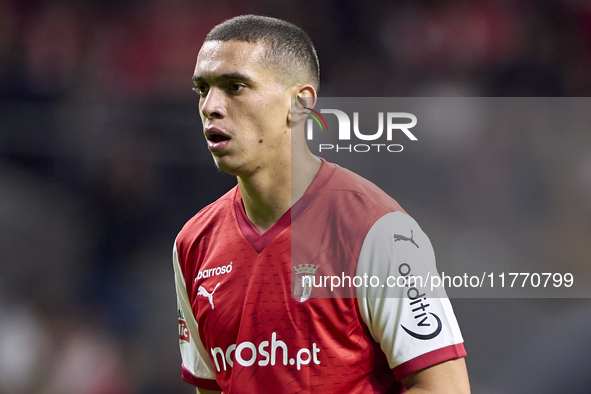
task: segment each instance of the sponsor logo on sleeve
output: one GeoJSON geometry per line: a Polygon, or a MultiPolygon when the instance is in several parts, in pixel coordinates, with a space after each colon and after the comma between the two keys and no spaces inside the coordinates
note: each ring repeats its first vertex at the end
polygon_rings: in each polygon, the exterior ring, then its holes
{"type": "MultiPolygon", "coordinates": [[[[421,293],[417,287],[412,286],[408,289],[406,294],[416,325],[415,327],[407,327],[401,324],[401,326],[406,333],[415,338],[421,340],[430,340],[438,336],[442,330],[442,322],[438,315],[429,311],[430,305],[425,293],[421,293]]],[[[398,268],[398,273],[404,277],[410,276],[411,271],[410,264],[402,263],[398,268]]]]}
{"type": "Polygon", "coordinates": [[[404,235],[394,234],[393,236],[395,240],[395,242],[400,241],[408,241],[415,245],[418,249],[419,247],[419,245],[414,241],[413,236],[413,230],[411,230],[411,235],[410,237],[402,236],[404,235]]]}
{"type": "Polygon", "coordinates": [[[179,308],[178,312],[179,332],[179,339],[181,342],[185,342],[190,343],[190,336],[188,327],[182,311],[179,308]]]}

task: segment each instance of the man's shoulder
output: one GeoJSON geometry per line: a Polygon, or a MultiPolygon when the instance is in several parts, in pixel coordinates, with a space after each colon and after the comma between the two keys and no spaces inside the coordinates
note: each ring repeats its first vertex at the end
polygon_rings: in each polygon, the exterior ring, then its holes
{"type": "Polygon", "coordinates": [[[328,163],[336,167],[333,175],[324,188],[324,193],[337,194],[341,194],[353,196],[357,196],[358,203],[363,204],[365,208],[369,208],[381,210],[385,213],[390,212],[399,211],[406,213],[397,201],[375,184],[369,180],[350,170],[342,167],[336,164],[328,163]]]}
{"type": "Polygon", "coordinates": [[[181,230],[177,238],[178,242],[189,240],[191,241],[205,233],[213,231],[218,226],[229,221],[234,221],[233,207],[237,186],[236,186],[212,203],[202,209],[190,219],[186,223],[181,230]]]}

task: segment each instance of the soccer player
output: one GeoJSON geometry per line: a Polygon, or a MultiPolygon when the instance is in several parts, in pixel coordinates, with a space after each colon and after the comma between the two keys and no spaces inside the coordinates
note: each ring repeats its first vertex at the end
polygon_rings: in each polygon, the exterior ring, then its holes
{"type": "Polygon", "coordinates": [[[281,20],[251,15],[233,18],[213,28],[200,50],[193,78],[207,145],[219,170],[237,176],[237,186],[189,220],[176,239],[173,255],[178,303],[183,379],[197,387],[197,393],[447,393],[460,394],[469,392],[462,337],[448,299],[428,293],[418,286],[399,287],[395,297],[362,285],[352,297],[329,297],[309,281],[327,274],[348,274],[403,277],[428,272],[435,266],[431,243],[413,219],[392,199],[367,180],[311,154],[304,139],[305,107],[313,107],[319,86],[319,66],[315,50],[308,36],[299,28],[281,20]]]}

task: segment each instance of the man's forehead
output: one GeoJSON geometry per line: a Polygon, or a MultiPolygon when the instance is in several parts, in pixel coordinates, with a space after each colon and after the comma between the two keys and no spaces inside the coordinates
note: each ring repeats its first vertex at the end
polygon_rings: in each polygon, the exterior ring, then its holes
{"type": "Polygon", "coordinates": [[[209,75],[216,75],[225,74],[233,72],[244,72],[249,70],[254,71],[261,66],[261,60],[266,49],[262,43],[251,43],[233,40],[229,41],[208,41],[204,43],[199,53],[195,70],[195,77],[205,77],[209,75]]]}

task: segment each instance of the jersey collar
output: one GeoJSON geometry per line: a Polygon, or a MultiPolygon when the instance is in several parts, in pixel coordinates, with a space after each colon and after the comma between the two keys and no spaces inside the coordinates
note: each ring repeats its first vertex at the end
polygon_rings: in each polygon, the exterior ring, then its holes
{"type": "Polygon", "coordinates": [[[275,239],[281,232],[290,227],[291,223],[297,219],[317,197],[319,192],[332,176],[336,170],[337,166],[322,159],[321,167],[314,179],[300,200],[295,204],[276,222],[267,230],[263,233],[260,233],[248,218],[245,212],[240,192],[240,188],[236,186],[236,191],[234,201],[234,209],[238,225],[244,237],[258,254],[275,239]]]}

